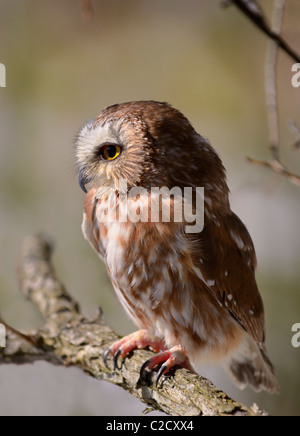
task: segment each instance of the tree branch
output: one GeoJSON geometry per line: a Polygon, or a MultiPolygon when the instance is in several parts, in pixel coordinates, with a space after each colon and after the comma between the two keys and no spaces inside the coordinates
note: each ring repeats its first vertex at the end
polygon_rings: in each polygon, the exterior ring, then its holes
{"type": "MultiPolygon", "coordinates": [[[[265,71],[265,79],[266,101],[269,132],[271,157],[273,161],[280,163],[279,142],[278,108],[277,101],[277,91],[276,86],[278,57],[279,53],[279,48],[276,41],[270,40],[268,42],[265,71]]],[[[285,7],[285,0],[275,0],[273,18],[273,29],[276,34],[280,35],[282,27],[285,7]]]]}
{"type": "MultiPolygon", "coordinates": [[[[247,157],[248,161],[253,164],[268,168],[274,172],[283,176],[295,185],[300,186],[300,177],[288,169],[280,160],[278,110],[277,93],[276,84],[277,74],[276,70],[278,61],[279,48],[281,48],[297,62],[300,62],[300,56],[292,50],[290,46],[282,39],[281,34],[286,0],[275,0],[273,14],[273,18],[272,29],[270,28],[262,11],[256,1],[252,0],[229,0],[234,4],[258,27],[270,38],[268,45],[266,60],[265,79],[266,101],[269,134],[271,161],[267,162],[247,157]]],[[[290,121],[290,127],[296,137],[295,149],[299,146],[300,140],[300,133],[295,123],[290,121]]]]}
{"type": "Polygon", "coordinates": [[[270,38],[287,54],[297,63],[300,63],[300,56],[275,30],[270,28],[263,13],[255,1],[251,0],[230,0],[248,19],[266,35],[270,38]]]}
{"type": "Polygon", "coordinates": [[[86,373],[99,380],[105,380],[120,386],[149,406],[171,415],[177,415],[260,416],[264,414],[256,405],[251,409],[230,398],[226,394],[215,387],[211,382],[184,369],[179,368],[169,377],[164,377],[162,385],[157,388],[154,387],[155,374],[149,375],[149,385],[137,386],[140,368],[144,361],[151,356],[152,352],[144,350],[136,351],[123,362],[121,369],[114,372],[107,371],[102,358],[105,349],[112,343],[118,339],[117,335],[106,325],[101,314],[94,319],[88,319],[81,313],[77,302],[70,296],[65,287],[56,277],[51,261],[51,247],[45,239],[39,236],[33,236],[25,240],[22,249],[18,272],[21,292],[35,305],[44,317],[45,323],[39,330],[29,336],[35,339],[35,346],[29,341],[25,340],[17,334],[8,332],[6,349],[0,349],[0,364],[15,363],[30,363],[40,360],[51,362],[56,365],[75,366],[80,368],[86,373]]]}
{"type": "Polygon", "coordinates": [[[282,175],[283,176],[287,179],[293,184],[297,186],[300,186],[300,176],[297,175],[290,171],[284,167],[279,163],[275,161],[274,162],[270,162],[254,159],[250,157],[246,156],[247,160],[251,163],[260,166],[267,168],[278,174],[282,175]]]}
{"type": "Polygon", "coordinates": [[[298,126],[297,125],[294,120],[289,120],[288,123],[289,128],[292,134],[294,135],[295,139],[294,143],[292,144],[292,148],[296,149],[300,149],[300,130],[298,126]]]}

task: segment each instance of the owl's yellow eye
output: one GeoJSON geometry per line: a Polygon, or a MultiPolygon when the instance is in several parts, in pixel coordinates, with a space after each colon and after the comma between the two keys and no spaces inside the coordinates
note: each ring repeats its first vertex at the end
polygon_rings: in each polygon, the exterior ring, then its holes
{"type": "Polygon", "coordinates": [[[121,147],[117,145],[113,144],[107,144],[100,148],[100,153],[103,159],[108,161],[116,159],[120,154],[121,152],[121,147]]]}

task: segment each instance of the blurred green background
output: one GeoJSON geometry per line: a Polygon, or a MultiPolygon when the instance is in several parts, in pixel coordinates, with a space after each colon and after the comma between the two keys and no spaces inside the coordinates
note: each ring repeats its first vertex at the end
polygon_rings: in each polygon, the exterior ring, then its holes
{"type": "MultiPolygon", "coordinates": [[[[280,397],[238,391],[226,375],[219,371],[212,373],[213,380],[231,395],[248,404],[256,403],[273,415],[300,415],[300,349],[291,348],[292,325],[300,321],[299,273],[300,269],[299,202],[300,190],[276,174],[247,163],[245,156],[268,160],[268,137],[264,91],[264,65],[267,40],[233,7],[222,9],[218,0],[98,0],[93,2],[94,15],[91,20],[83,19],[78,0],[0,0],[0,62],[6,65],[8,87],[0,89],[0,307],[3,318],[16,327],[25,330],[39,326],[42,321],[33,307],[19,294],[16,276],[16,267],[20,245],[25,236],[41,231],[53,237],[56,247],[54,259],[58,274],[88,316],[95,314],[97,307],[102,305],[108,322],[121,335],[135,330],[115,297],[103,266],[82,237],[81,226],[83,194],[78,187],[74,162],[73,141],[79,128],[88,120],[95,117],[105,106],[130,100],[151,99],[169,102],[184,113],[200,133],[209,138],[220,154],[227,169],[233,209],[245,222],[255,242],[259,263],[257,278],[266,305],[267,341],[269,353],[276,367],[281,389],[280,397]]],[[[43,363],[30,366],[0,366],[0,415],[77,415],[140,415],[145,406],[116,387],[90,379],[76,369],[55,368],[43,363]]],[[[291,60],[281,53],[279,61],[278,75],[282,160],[294,171],[300,173],[299,153],[291,148],[293,138],[287,127],[287,120],[292,118],[300,122],[300,90],[291,86],[291,60]]],[[[284,28],[285,37],[300,53],[300,0],[288,0],[284,28]]],[[[260,2],[270,18],[274,1],[266,0],[260,2]]]]}

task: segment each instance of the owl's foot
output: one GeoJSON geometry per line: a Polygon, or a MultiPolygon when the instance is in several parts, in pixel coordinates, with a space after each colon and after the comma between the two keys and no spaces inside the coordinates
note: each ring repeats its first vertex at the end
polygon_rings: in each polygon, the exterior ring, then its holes
{"type": "Polygon", "coordinates": [[[156,366],[162,363],[157,375],[155,385],[158,386],[159,381],[162,376],[168,372],[172,368],[177,365],[178,365],[187,369],[193,373],[195,372],[184,349],[179,345],[171,348],[171,349],[163,351],[152,357],[145,362],[142,367],[140,371],[140,378],[139,382],[145,382],[147,374],[146,369],[152,370],[156,366]]]}
{"type": "Polygon", "coordinates": [[[160,352],[165,349],[164,342],[160,339],[151,334],[148,330],[140,330],[129,335],[124,337],[109,347],[105,352],[103,356],[104,365],[109,369],[107,362],[108,355],[112,355],[113,357],[114,370],[118,370],[118,358],[120,357],[123,359],[132,351],[135,349],[144,349],[148,347],[156,352],[160,352]]]}

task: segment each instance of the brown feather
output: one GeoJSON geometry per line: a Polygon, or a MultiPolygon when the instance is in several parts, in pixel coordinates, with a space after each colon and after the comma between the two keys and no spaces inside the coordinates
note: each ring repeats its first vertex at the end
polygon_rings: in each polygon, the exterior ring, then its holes
{"type": "MultiPolygon", "coordinates": [[[[86,238],[104,261],[115,290],[127,313],[139,328],[150,330],[169,347],[180,345],[191,359],[197,362],[222,361],[239,385],[250,384],[256,389],[277,390],[277,384],[273,368],[265,349],[265,327],[263,303],[255,280],[256,258],[253,242],[244,224],[230,209],[225,171],[220,158],[209,142],[196,132],[187,119],[178,111],[166,103],[148,102],[143,101],[111,106],[103,111],[94,121],[83,128],[78,137],[76,151],[81,178],[89,185],[84,207],[83,231],[86,238]],[[129,199],[128,207],[140,211],[145,209],[150,217],[152,204],[147,195],[152,187],[190,188],[205,187],[205,220],[203,232],[191,235],[185,231],[187,222],[178,223],[174,221],[175,199],[169,199],[171,218],[169,223],[162,222],[161,213],[159,222],[111,222],[105,212],[111,209],[110,197],[115,195],[117,216],[121,216],[125,206],[119,183],[120,179],[126,180],[128,190],[134,187],[143,187],[146,193],[135,199],[129,199]],[[105,162],[99,154],[99,148],[104,143],[117,143],[122,151],[116,160],[105,162]]],[[[197,205],[193,196],[193,211],[197,205]]]]}

